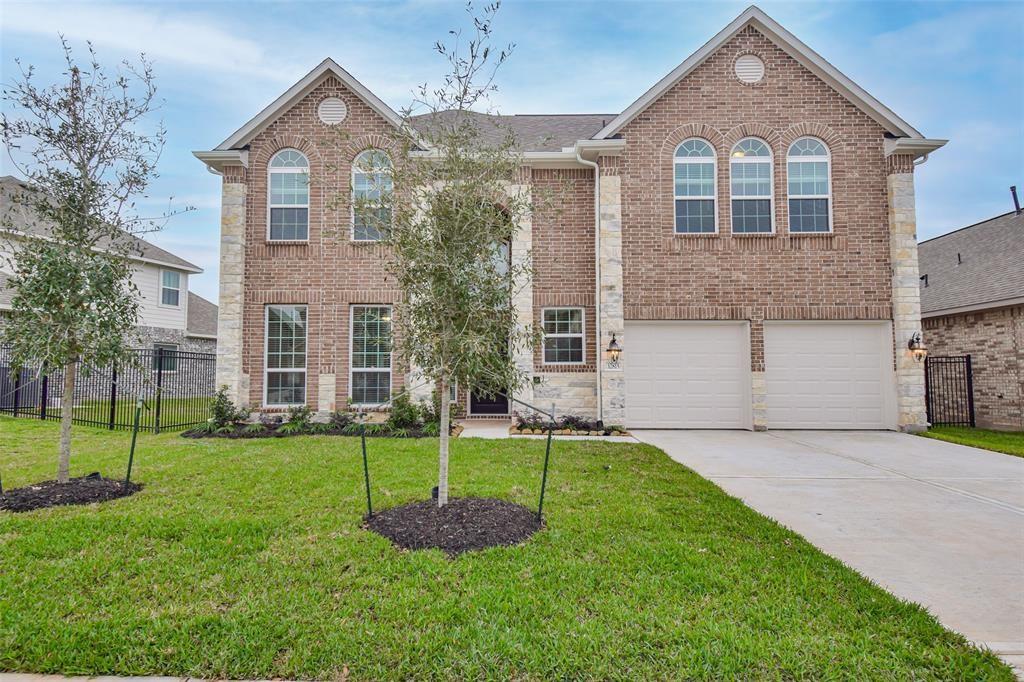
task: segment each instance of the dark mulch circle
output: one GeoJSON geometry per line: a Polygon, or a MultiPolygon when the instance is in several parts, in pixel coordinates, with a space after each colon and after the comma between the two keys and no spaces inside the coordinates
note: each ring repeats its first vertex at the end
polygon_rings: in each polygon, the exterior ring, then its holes
{"type": "Polygon", "coordinates": [[[390,539],[398,547],[414,550],[418,549],[437,548],[452,556],[465,552],[520,543],[542,528],[543,524],[539,522],[534,511],[521,505],[493,498],[455,498],[443,507],[438,507],[436,501],[417,502],[377,512],[365,522],[367,528],[390,539]]]}
{"type": "Polygon", "coordinates": [[[62,485],[53,479],[36,484],[6,491],[0,499],[0,509],[15,512],[23,512],[55,506],[91,504],[129,496],[139,491],[143,486],[136,483],[126,483],[122,480],[104,478],[96,472],[83,477],[70,479],[68,483],[62,485]]]}

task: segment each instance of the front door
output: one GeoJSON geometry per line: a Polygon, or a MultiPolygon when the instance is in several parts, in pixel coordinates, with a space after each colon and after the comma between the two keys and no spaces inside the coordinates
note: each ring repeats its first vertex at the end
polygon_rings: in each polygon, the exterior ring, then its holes
{"type": "Polygon", "coordinates": [[[470,401],[469,412],[471,416],[488,415],[497,415],[504,416],[509,414],[509,401],[507,395],[500,393],[489,396],[480,395],[475,391],[470,391],[470,401]]]}

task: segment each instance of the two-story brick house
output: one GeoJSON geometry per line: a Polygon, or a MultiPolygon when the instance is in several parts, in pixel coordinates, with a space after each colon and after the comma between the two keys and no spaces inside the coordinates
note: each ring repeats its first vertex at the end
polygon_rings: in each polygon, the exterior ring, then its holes
{"type": "MultiPolygon", "coordinates": [[[[620,114],[507,116],[525,150],[516,192],[558,185],[562,210],[538,210],[521,224],[510,257],[532,259],[536,277],[516,302],[523,321],[543,327],[546,341],[533,357],[516,358],[534,379],[518,398],[635,427],[694,428],[922,428],[925,424],[922,368],[906,347],[920,325],[913,180],[914,165],[945,142],[924,137],[757,8],[751,7],[620,114]],[[613,340],[623,348],[619,362],[606,350],[613,340]]],[[[297,402],[328,410],[352,401],[369,405],[399,390],[407,380],[386,351],[391,308],[399,295],[385,277],[374,235],[345,211],[325,211],[326,186],[366,188],[365,153],[389,153],[387,132],[400,117],[337,64],[328,59],[216,148],[195,155],[223,177],[218,378],[244,403],[271,408],[297,402]],[[321,142],[331,130],[345,130],[342,148],[321,142]]],[[[458,393],[469,414],[508,413],[509,404],[458,393]]]]}

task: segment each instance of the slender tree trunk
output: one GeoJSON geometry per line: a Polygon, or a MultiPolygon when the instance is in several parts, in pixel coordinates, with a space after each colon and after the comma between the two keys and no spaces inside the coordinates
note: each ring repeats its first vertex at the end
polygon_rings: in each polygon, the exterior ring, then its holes
{"type": "Polygon", "coordinates": [[[62,406],[59,459],[57,479],[58,483],[67,483],[69,479],[69,470],[71,451],[71,436],[73,412],[73,399],[76,379],[77,363],[73,359],[65,365],[62,406]]]}
{"type": "Polygon", "coordinates": [[[438,506],[442,507],[448,503],[448,478],[450,403],[448,393],[449,389],[446,375],[442,375],[440,382],[440,432],[439,437],[440,441],[438,499],[438,506]]]}

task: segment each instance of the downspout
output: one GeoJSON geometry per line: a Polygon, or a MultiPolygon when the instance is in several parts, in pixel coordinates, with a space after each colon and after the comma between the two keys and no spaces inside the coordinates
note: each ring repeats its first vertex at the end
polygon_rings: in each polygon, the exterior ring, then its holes
{"type": "Polygon", "coordinates": [[[596,341],[595,346],[595,352],[597,411],[597,421],[603,424],[603,365],[601,319],[601,276],[600,243],[601,226],[600,213],[600,168],[597,162],[587,160],[583,158],[579,145],[577,144],[575,148],[577,162],[593,169],[594,177],[594,217],[595,233],[594,238],[595,260],[595,285],[594,320],[596,341]]]}

